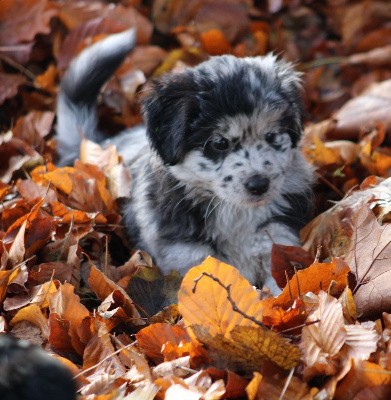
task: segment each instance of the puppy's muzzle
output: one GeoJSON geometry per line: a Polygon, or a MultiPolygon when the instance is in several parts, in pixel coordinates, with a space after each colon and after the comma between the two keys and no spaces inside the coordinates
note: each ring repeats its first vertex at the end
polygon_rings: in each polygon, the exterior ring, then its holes
{"type": "Polygon", "coordinates": [[[246,181],[244,185],[247,191],[253,195],[255,195],[259,196],[267,192],[269,188],[270,182],[270,180],[261,175],[256,174],[252,176],[246,181]]]}

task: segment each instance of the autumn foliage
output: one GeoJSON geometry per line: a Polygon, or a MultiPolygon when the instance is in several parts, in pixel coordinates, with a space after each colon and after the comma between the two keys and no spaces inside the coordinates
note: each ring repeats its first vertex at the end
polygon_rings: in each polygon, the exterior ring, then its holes
{"type": "Polygon", "coordinates": [[[3,0],[0,4],[0,206],[0,331],[37,343],[69,368],[77,381],[80,399],[275,399],[391,399],[391,165],[391,4],[387,1],[300,1],[122,0],[110,5],[107,1],[3,0]],[[174,273],[164,278],[147,253],[129,247],[121,223],[121,206],[131,190],[131,178],[114,146],[105,149],[84,139],[78,161],[71,167],[57,168],[54,108],[59,81],[73,57],[89,44],[130,27],[137,27],[137,45],[101,93],[99,109],[102,125],[113,133],[142,122],[137,97],[151,78],[197,64],[211,55],[230,53],[240,57],[260,55],[272,50],[297,63],[297,68],[303,72],[306,119],[303,152],[318,174],[314,190],[314,219],[301,231],[302,249],[275,244],[272,251],[272,272],[282,291],[278,298],[271,297],[267,290],[254,289],[233,267],[210,257],[190,270],[183,279],[174,273]]]}

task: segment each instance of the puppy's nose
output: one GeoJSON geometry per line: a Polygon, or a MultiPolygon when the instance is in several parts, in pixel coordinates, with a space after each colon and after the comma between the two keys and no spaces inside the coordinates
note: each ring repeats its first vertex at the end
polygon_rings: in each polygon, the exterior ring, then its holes
{"type": "Polygon", "coordinates": [[[248,192],[249,192],[254,195],[260,195],[264,194],[268,190],[270,182],[268,178],[266,178],[261,175],[252,175],[247,181],[244,185],[248,192]]]}

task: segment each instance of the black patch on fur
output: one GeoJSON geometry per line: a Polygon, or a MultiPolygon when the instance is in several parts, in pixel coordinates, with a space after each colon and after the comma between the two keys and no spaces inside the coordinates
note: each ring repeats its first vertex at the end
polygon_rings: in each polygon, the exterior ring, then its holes
{"type": "Polygon", "coordinates": [[[186,194],[183,187],[178,187],[178,181],[171,174],[167,174],[165,171],[160,174],[156,175],[149,185],[148,192],[148,200],[150,204],[150,208],[156,211],[159,234],[160,237],[170,242],[192,242],[203,243],[213,245],[207,235],[205,228],[205,215],[210,205],[210,198],[196,204],[195,205],[193,200],[186,198],[186,194]]]}
{"type": "Polygon", "coordinates": [[[244,153],[244,157],[247,159],[249,159],[249,155],[250,156],[248,151],[246,150],[244,153]]]}
{"type": "Polygon", "coordinates": [[[238,167],[243,166],[243,163],[239,162],[238,162],[233,165],[234,168],[238,167]]]}
{"type": "Polygon", "coordinates": [[[205,163],[201,162],[198,164],[201,170],[204,171],[208,170],[209,169],[205,163]]]}
{"type": "Polygon", "coordinates": [[[267,160],[266,159],[263,163],[264,166],[271,165],[271,162],[267,160]]]}
{"type": "MultiPolygon", "coordinates": [[[[217,130],[222,119],[244,114],[250,116],[255,110],[263,108],[267,105],[271,109],[283,108],[287,110],[283,123],[291,137],[294,148],[301,134],[302,122],[299,88],[294,84],[289,85],[288,89],[284,88],[280,78],[270,79],[269,71],[265,71],[259,66],[250,64],[232,56],[222,56],[212,58],[192,69],[188,69],[181,73],[168,74],[159,80],[153,82],[142,103],[144,115],[147,127],[147,133],[153,146],[166,164],[174,165],[181,161],[188,151],[197,148],[202,149],[213,132],[217,130]],[[257,85],[250,77],[250,70],[252,75],[256,77],[257,85]]],[[[225,156],[207,151],[206,156],[215,161],[225,156]]]]}
{"type": "Polygon", "coordinates": [[[227,182],[232,181],[233,177],[230,175],[227,176],[223,178],[224,182],[227,182]]]}
{"type": "Polygon", "coordinates": [[[241,143],[240,142],[236,144],[235,144],[232,150],[234,152],[236,152],[242,150],[242,148],[243,148],[241,143]]]}
{"type": "Polygon", "coordinates": [[[294,231],[297,232],[307,224],[310,220],[312,215],[313,210],[312,199],[312,192],[306,192],[308,193],[300,194],[296,193],[283,195],[284,199],[289,203],[289,207],[281,207],[280,212],[272,217],[272,221],[282,223],[290,228],[294,231]]]}
{"type": "Polygon", "coordinates": [[[125,206],[124,210],[126,210],[124,225],[126,228],[126,233],[131,247],[134,248],[138,247],[138,243],[140,242],[140,231],[136,218],[136,214],[130,205],[132,203],[126,203],[125,206]]]}
{"type": "Polygon", "coordinates": [[[263,145],[261,144],[259,144],[256,146],[257,150],[261,150],[263,147],[263,145]]]}

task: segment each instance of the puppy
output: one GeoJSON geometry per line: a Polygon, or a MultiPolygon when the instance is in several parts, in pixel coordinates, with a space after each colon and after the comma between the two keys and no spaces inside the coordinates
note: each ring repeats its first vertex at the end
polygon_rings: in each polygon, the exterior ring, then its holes
{"type": "Polygon", "coordinates": [[[291,65],[271,54],[261,57],[239,59],[230,55],[213,57],[193,68],[189,68],[179,73],[169,73],[152,82],[142,100],[142,108],[145,125],[124,132],[113,139],[104,141],[105,135],[97,131],[96,98],[101,87],[134,45],[134,31],[127,31],[109,37],[86,50],[74,60],[62,82],[58,103],[58,141],[62,165],[71,162],[77,157],[81,135],[98,142],[115,144],[132,172],[133,186],[129,201],[123,211],[125,225],[133,246],[148,251],[165,274],[174,268],[183,275],[190,267],[200,264],[209,254],[235,266],[254,285],[266,284],[275,294],[280,291],[270,273],[270,253],[272,244],[299,245],[298,232],[310,216],[312,170],[303,158],[298,147],[302,131],[302,112],[300,76],[291,65]]]}

